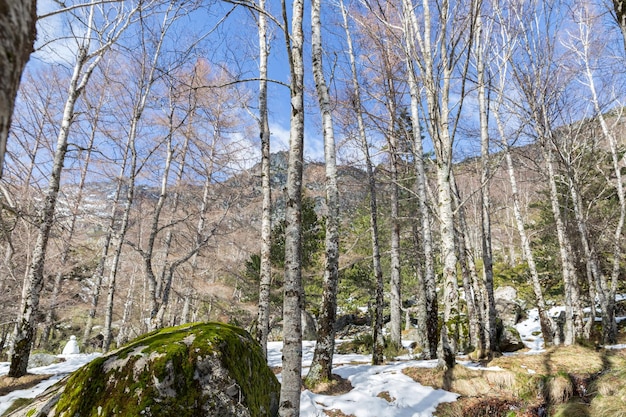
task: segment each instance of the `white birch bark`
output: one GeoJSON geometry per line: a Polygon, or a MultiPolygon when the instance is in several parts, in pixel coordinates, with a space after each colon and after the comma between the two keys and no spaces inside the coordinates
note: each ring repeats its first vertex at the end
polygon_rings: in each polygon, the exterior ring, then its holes
{"type": "Polygon", "coordinates": [[[418,56],[414,61],[419,68],[424,89],[429,135],[433,141],[436,157],[436,167],[438,211],[440,224],[441,254],[443,266],[443,283],[444,325],[448,327],[446,331],[441,332],[439,355],[439,365],[443,368],[454,367],[456,350],[457,330],[453,322],[459,315],[458,304],[459,300],[456,270],[457,260],[455,245],[454,215],[451,180],[453,142],[454,138],[451,132],[450,88],[455,68],[454,62],[458,60],[460,51],[452,46],[463,31],[460,26],[455,28],[455,20],[452,12],[458,12],[447,0],[439,5],[434,15],[429,0],[423,0],[421,7],[421,28],[414,10],[409,16],[418,56]],[[433,42],[433,30],[438,33],[433,42]]]}
{"type": "Polygon", "coordinates": [[[372,263],[375,276],[376,288],[374,314],[372,365],[382,364],[384,360],[383,353],[384,346],[383,329],[384,286],[380,251],[378,226],[376,180],[374,174],[372,160],[370,156],[362,110],[360,86],[358,76],[352,38],[347,16],[347,12],[342,0],[340,0],[344,29],[347,41],[354,98],[353,102],[358,126],[358,139],[364,153],[370,198],[370,229],[372,248],[372,263]]]}
{"type": "Polygon", "coordinates": [[[258,25],[259,51],[259,125],[261,144],[261,175],[263,199],[262,204],[261,233],[260,276],[257,333],[256,337],[261,345],[264,354],[267,358],[267,345],[270,328],[270,294],[272,277],[271,272],[271,206],[272,202],[271,183],[270,148],[270,133],[268,117],[268,86],[267,82],[269,49],[267,27],[267,18],[265,14],[265,0],[259,0],[259,6],[258,25]]]}
{"type": "Polygon", "coordinates": [[[575,343],[577,337],[582,336],[582,309],[580,303],[578,280],[574,265],[570,239],[565,229],[565,225],[562,217],[558,191],[556,174],[554,166],[552,144],[548,143],[544,143],[542,147],[544,151],[545,161],[548,173],[548,179],[552,212],[555,221],[564,284],[565,310],[564,338],[560,342],[566,345],[570,345],[575,343]]]}
{"type": "Polygon", "coordinates": [[[425,311],[417,313],[425,325],[426,334],[422,336],[424,350],[430,359],[436,357],[437,351],[438,317],[438,310],[434,264],[434,254],[431,227],[431,221],[426,190],[426,176],[424,164],[421,122],[419,116],[420,96],[415,65],[413,61],[416,56],[416,48],[414,44],[414,26],[410,20],[413,15],[411,1],[403,0],[403,27],[406,39],[405,48],[410,96],[411,119],[413,130],[413,148],[416,177],[416,192],[418,201],[420,220],[420,234],[423,247],[424,265],[423,280],[421,286],[422,296],[425,303],[425,311]]]}
{"type": "Polygon", "coordinates": [[[499,75],[493,114],[498,132],[500,142],[505,155],[506,168],[511,190],[512,207],[515,224],[520,240],[523,257],[528,265],[531,283],[538,312],[542,335],[546,346],[552,346],[555,329],[546,305],[535,259],[531,247],[531,243],[526,230],[526,222],[522,214],[519,191],[509,144],[505,124],[501,116],[501,110],[508,86],[509,64],[511,57],[516,46],[516,41],[511,36],[501,10],[498,7],[495,11],[498,21],[502,28],[500,35],[502,51],[500,53],[496,71],[499,75]]]}
{"type": "Polygon", "coordinates": [[[478,10],[476,21],[476,35],[475,44],[476,48],[478,95],[480,129],[481,149],[481,186],[480,190],[481,202],[481,229],[483,272],[483,279],[485,291],[485,307],[484,339],[487,343],[485,355],[491,356],[493,351],[497,351],[496,328],[496,314],[493,283],[493,261],[491,235],[491,222],[490,183],[491,179],[490,162],[490,149],[488,123],[488,105],[486,97],[485,68],[486,51],[487,47],[483,33],[482,12],[478,10]]]}
{"type": "Polygon", "coordinates": [[[63,242],[60,260],[60,270],[56,273],[53,285],[53,290],[50,299],[50,304],[47,310],[41,337],[39,345],[46,346],[50,337],[54,323],[53,322],[56,311],[59,293],[61,291],[63,275],[66,269],[74,236],[78,214],[83,201],[83,193],[88,171],[90,165],[91,157],[96,135],[100,109],[102,108],[102,102],[105,95],[100,95],[100,105],[96,107],[93,122],[91,125],[90,139],[86,147],[84,162],[82,167],[76,196],[74,196],[74,203],[71,210],[71,216],[69,225],[67,227],[67,234],[63,242]]]}
{"type": "Polygon", "coordinates": [[[290,91],[291,95],[291,107],[289,153],[286,193],[285,269],[284,282],[283,317],[283,363],[282,380],[278,414],[282,417],[299,417],[300,407],[302,364],[302,333],[301,318],[303,306],[302,267],[302,226],[301,222],[303,158],[304,120],[304,74],[303,51],[304,36],[303,31],[304,0],[293,0],[292,5],[292,15],[291,34],[287,33],[287,9],[283,0],[283,18],[285,26],[285,37],[291,75],[290,91]]]}
{"type": "Polygon", "coordinates": [[[106,230],[106,234],[102,241],[102,251],[99,258],[97,267],[92,276],[91,281],[91,288],[90,307],[83,335],[82,343],[85,344],[89,338],[92,330],[93,324],[97,314],[99,301],[102,290],[105,268],[115,231],[115,224],[117,219],[116,214],[120,206],[122,195],[122,190],[124,183],[124,175],[129,158],[131,142],[130,144],[131,137],[130,136],[124,148],[120,172],[117,181],[111,209],[106,230]]]}
{"type": "Polygon", "coordinates": [[[325,267],[323,281],[322,303],[318,319],[317,340],[312,363],[306,379],[307,386],[311,386],[323,381],[330,381],[332,377],[333,358],[335,345],[335,327],[337,304],[337,295],[339,260],[339,193],[337,183],[336,153],[331,101],[323,70],[321,27],[321,0],[312,0],[311,18],[312,32],[312,64],[322,120],[324,143],[325,166],[326,202],[328,212],[326,217],[325,256],[325,267]]]}
{"type": "MultiPolygon", "coordinates": [[[[582,64],[590,95],[596,117],[600,124],[602,135],[609,145],[614,178],[614,183],[619,203],[619,216],[613,234],[613,248],[611,274],[611,284],[608,283],[606,277],[598,266],[597,260],[592,265],[598,270],[599,278],[596,282],[597,294],[600,298],[603,327],[603,343],[608,344],[616,343],[617,337],[617,325],[615,319],[615,298],[620,272],[620,265],[623,258],[623,252],[622,247],[624,223],[626,218],[626,197],[622,177],[620,157],[618,151],[618,142],[612,132],[601,108],[600,101],[596,87],[595,75],[592,66],[592,29],[588,16],[581,11],[579,17],[579,40],[580,48],[574,50],[582,64]]],[[[624,36],[625,48],[626,46],[626,3],[622,0],[614,0],[616,15],[624,36]]]]}

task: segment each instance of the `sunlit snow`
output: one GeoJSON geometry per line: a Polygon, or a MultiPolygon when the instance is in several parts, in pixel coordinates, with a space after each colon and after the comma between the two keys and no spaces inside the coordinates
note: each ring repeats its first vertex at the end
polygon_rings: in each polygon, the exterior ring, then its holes
{"type": "MultiPolygon", "coordinates": [[[[353,389],[346,394],[333,396],[315,394],[308,390],[303,390],[301,398],[301,417],[325,417],[324,410],[340,410],[345,414],[360,417],[386,416],[391,417],[431,417],[439,403],[455,401],[459,395],[442,390],[420,385],[402,373],[403,368],[416,367],[432,368],[436,366],[436,360],[416,360],[410,354],[400,357],[398,361],[379,366],[370,366],[371,355],[350,354],[346,355],[336,354],[334,358],[334,372],[352,383],[353,389]]],[[[29,373],[38,374],[50,374],[54,376],[30,389],[15,391],[0,398],[0,415],[18,398],[33,398],[62,378],[98,356],[100,354],[75,354],[73,355],[59,355],[65,362],[42,367],[29,369],[29,373]]],[[[544,351],[537,310],[532,308],[527,314],[527,319],[515,325],[528,349],[525,354],[539,353],[544,351]]],[[[280,367],[282,363],[282,342],[269,342],[268,347],[268,364],[272,367],[280,367]]],[[[312,359],[315,342],[306,340],[303,344],[303,376],[306,375],[312,359]]],[[[460,359],[458,363],[468,367],[478,368],[478,364],[460,359]]],[[[0,375],[7,374],[9,367],[9,363],[0,363],[0,375]]],[[[561,307],[556,307],[549,312],[554,316],[560,311],[561,307]]],[[[606,347],[609,348],[626,348],[626,344],[606,347]]],[[[481,369],[499,370],[493,367],[481,369]]],[[[528,373],[535,373],[533,369],[528,369],[528,373]]],[[[412,342],[405,341],[406,347],[412,342]]]]}

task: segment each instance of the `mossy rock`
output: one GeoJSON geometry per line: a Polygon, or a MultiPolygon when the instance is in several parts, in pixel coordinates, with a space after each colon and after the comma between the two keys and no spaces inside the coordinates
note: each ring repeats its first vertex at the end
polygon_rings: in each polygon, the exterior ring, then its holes
{"type": "Polygon", "coordinates": [[[49,412],[32,411],[33,405],[22,409],[23,413],[16,412],[13,416],[24,415],[67,417],[128,416],[166,417],[238,416],[277,416],[280,384],[266,363],[260,347],[247,332],[234,326],[218,323],[196,323],[164,329],[150,333],[107,355],[96,359],[74,373],[64,382],[64,386],[55,397],[58,401],[49,412]]]}

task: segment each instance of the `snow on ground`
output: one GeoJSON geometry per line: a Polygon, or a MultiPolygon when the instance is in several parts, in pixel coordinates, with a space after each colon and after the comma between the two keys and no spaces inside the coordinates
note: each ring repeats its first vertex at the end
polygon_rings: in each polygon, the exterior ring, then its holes
{"type": "MultiPolygon", "coordinates": [[[[45,391],[49,387],[67,375],[73,372],[101,354],[77,354],[75,355],[57,355],[66,361],[42,367],[28,369],[28,372],[32,374],[49,374],[53,377],[43,381],[31,388],[22,390],[15,390],[4,396],[0,396],[0,415],[5,412],[16,399],[21,398],[34,398],[45,391]]],[[[9,362],[0,362],[0,375],[4,375],[8,373],[9,369],[9,362]]]]}
{"type": "MultiPolygon", "coordinates": [[[[351,381],[354,388],[348,393],[336,396],[318,395],[306,390],[302,392],[301,403],[301,417],[320,417],[325,415],[323,410],[340,410],[346,414],[352,414],[358,417],[386,416],[391,417],[431,417],[439,403],[455,401],[459,395],[442,390],[438,390],[420,385],[402,373],[402,369],[409,367],[436,367],[436,361],[413,360],[408,354],[400,361],[380,366],[370,366],[371,355],[360,355],[356,354],[334,356],[335,373],[351,381]],[[385,391],[392,400],[391,402],[377,396],[385,391]]],[[[0,398],[0,415],[18,398],[33,398],[65,376],[95,358],[97,354],[60,355],[67,361],[43,367],[29,369],[30,373],[55,375],[30,389],[15,391],[0,398]]],[[[268,362],[271,367],[282,366],[282,342],[269,342],[268,347],[268,362]]],[[[306,340],[303,344],[303,376],[307,372],[312,360],[315,342],[306,340]]],[[[9,367],[9,363],[0,363],[0,375],[7,374],[9,367]]]]}
{"type": "MultiPolygon", "coordinates": [[[[380,366],[370,366],[371,355],[350,354],[346,355],[337,354],[334,358],[335,373],[349,380],[354,387],[351,391],[342,395],[332,396],[315,394],[308,390],[302,391],[301,404],[301,417],[320,417],[325,415],[324,410],[341,410],[344,414],[366,417],[382,416],[391,417],[431,417],[439,403],[456,401],[458,394],[422,386],[402,373],[402,369],[409,367],[419,367],[432,368],[436,366],[437,361],[414,360],[411,354],[399,357],[400,361],[380,366]],[[387,393],[392,402],[378,396],[382,393],[387,393]]],[[[58,355],[65,358],[65,362],[28,370],[32,374],[50,374],[54,376],[30,389],[15,391],[0,398],[0,415],[4,412],[16,398],[33,398],[60,379],[95,358],[99,354],[58,355]]],[[[542,353],[544,349],[537,309],[532,309],[527,312],[527,319],[515,325],[522,339],[529,350],[526,354],[542,353]]],[[[268,347],[268,364],[272,367],[282,366],[282,342],[269,342],[268,347]]],[[[303,344],[303,375],[306,375],[312,360],[315,342],[306,340],[303,344]]],[[[7,374],[9,367],[9,363],[0,363],[0,375],[7,374]]],[[[549,312],[554,318],[563,308],[561,307],[554,307],[549,312]]],[[[477,363],[458,361],[465,366],[478,368],[477,363]]],[[[624,349],[626,345],[614,345],[605,348],[624,349]]],[[[493,367],[481,369],[499,370],[493,367]]],[[[406,341],[404,345],[408,346],[412,342],[406,341]]],[[[529,368],[528,373],[535,372],[529,368]]]]}

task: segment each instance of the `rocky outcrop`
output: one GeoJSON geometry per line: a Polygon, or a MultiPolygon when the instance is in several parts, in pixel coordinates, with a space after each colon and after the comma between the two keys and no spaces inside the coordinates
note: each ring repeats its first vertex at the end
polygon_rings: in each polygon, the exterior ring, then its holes
{"type": "Polygon", "coordinates": [[[266,364],[259,345],[243,330],[230,325],[215,323],[197,323],[160,330],[141,337],[115,352],[94,360],[46,392],[32,403],[11,414],[11,416],[65,417],[106,416],[200,417],[205,416],[244,417],[277,416],[280,386],[276,378],[266,364]]]}

